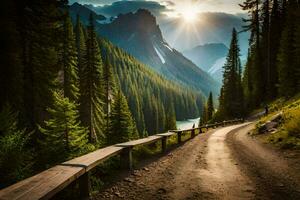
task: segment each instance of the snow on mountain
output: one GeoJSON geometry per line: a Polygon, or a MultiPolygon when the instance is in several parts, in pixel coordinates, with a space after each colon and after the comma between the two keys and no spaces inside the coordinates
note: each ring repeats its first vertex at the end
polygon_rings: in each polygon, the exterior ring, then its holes
{"type": "Polygon", "coordinates": [[[223,67],[226,61],[226,57],[221,57],[223,58],[218,59],[214,64],[208,71],[209,74],[219,82],[222,82],[223,74],[223,67]]]}
{"type": "Polygon", "coordinates": [[[165,64],[166,62],[163,56],[159,51],[157,48],[157,47],[154,46],[154,48],[162,63],[165,64]]]}

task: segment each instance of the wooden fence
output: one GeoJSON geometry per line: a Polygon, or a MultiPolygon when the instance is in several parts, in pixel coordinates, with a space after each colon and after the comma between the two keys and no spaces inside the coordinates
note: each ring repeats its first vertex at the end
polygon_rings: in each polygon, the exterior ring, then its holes
{"type": "Polygon", "coordinates": [[[88,154],[73,159],[57,165],[34,176],[28,178],[6,188],[0,190],[0,200],[26,200],[49,199],[75,181],[78,181],[79,185],[81,199],[87,199],[90,193],[89,178],[89,171],[91,170],[104,161],[116,155],[120,155],[121,166],[130,170],[132,170],[132,149],[137,146],[150,144],[161,140],[162,148],[161,146],[162,152],[165,152],[167,147],[167,139],[173,135],[177,135],[177,142],[182,143],[182,134],[191,132],[191,138],[195,137],[197,129],[199,134],[210,128],[214,128],[242,122],[243,120],[238,120],[223,121],[225,122],[206,125],[196,128],[184,130],[172,130],[167,133],[159,134],[136,140],[110,146],[100,149],[88,154]]]}

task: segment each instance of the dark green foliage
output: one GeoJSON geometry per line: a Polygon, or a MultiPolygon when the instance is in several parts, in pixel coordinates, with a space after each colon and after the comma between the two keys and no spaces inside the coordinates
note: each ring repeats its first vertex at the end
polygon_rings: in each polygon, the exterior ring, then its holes
{"type": "Polygon", "coordinates": [[[109,125],[109,116],[111,108],[111,103],[114,97],[115,91],[115,83],[113,71],[112,71],[113,69],[107,58],[106,57],[103,67],[103,88],[104,93],[103,97],[105,118],[106,123],[105,128],[106,134],[108,133],[109,125]]]}
{"type": "MultiPolygon", "coordinates": [[[[215,112],[213,103],[214,101],[213,102],[213,97],[212,92],[210,92],[209,97],[206,103],[207,104],[203,106],[203,108],[200,118],[199,122],[199,126],[206,124],[212,120],[215,112]]],[[[221,92],[222,94],[222,91],[221,92]]],[[[221,107],[220,108],[221,110],[221,107]]]]}
{"type": "Polygon", "coordinates": [[[200,93],[190,89],[187,89],[173,82],[168,81],[142,64],[119,48],[115,47],[108,41],[101,39],[100,41],[103,58],[106,54],[113,68],[113,72],[117,75],[116,81],[125,95],[127,99],[130,109],[137,126],[139,134],[142,137],[147,135],[146,130],[150,135],[165,130],[166,116],[166,110],[170,105],[174,105],[174,109],[177,120],[182,120],[192,118],[199,116],[199,110],[202,110],[202,103],[204,98],[200,93]]]}
{"type": "Polygon", "coordinates": [[[201,114],[199,122],[199,126],[206,124],[208,122],[207,117],[207,107],[208,106],[204,105],[203,110],[201,114]]]}
{"type": "Polygon", "coordinates": [[[87,51],[85,56],[86,64],[83,68],[81,76],[81,99],[80,103],[81,109],[81,118],[83,125],[89,128],[89,142],[98,142],[101,146],[105,140],[105,136],[103,130],[104,117],[103,108],[103,92],[102,69],[103,65],[95,31],[94,28],[94,21],[91,14],[90,23],[87,29],[87,36],[86,45],[87,51]]]}
{"type": "Polygon", "coordinates": [[[2,188],[19,180],[23,179],[31,173],[32,153],[28,147],[29,139],[29,135],[23,130],[19,129],[17,124],[18,120],[17,114],[14,113],[9,105],[6,104],[0,113],[0,175],[1,179],[0,188],[2,188]]]}
{"type": "MultiPolygon", "coordinates": [[[[81,22],[79,16],[77,16],[77,19],[74,32],[75,32],[75,39],[77,54],[77,60],[78,60],[77,64],[77,68],[79,80],[79,89],[80,95],[84,89],[84,80],[83,75],[84,69],[86,62],[86,54],[87,50],[86,47],[86,43],[85,34],[86,36],[85,30],[81,22]]],[[[79,96],[79,101],[81,102],[84,100],[82,95],[79,96]]],[[[81,114],[84,110],[82,106],[80,108],[80,112],[81,114]]]]}
{"type": "Polygon", "coordinates": [[[249,30],[251,30],[251,35],[248,59],[245,72],[244,73],[243,82],[245,98],[245,104],[248,109],[248,111],[269,101],[281,96],[289,97],[295,95],[299,90],[298,82],[299,78],[299,33],[296,32],[299,28],[300,19],[299,12],[299,1],[291,0],[290,1],[268,0],[259,1],[255,0],[247,0],[245,4],[252,2],[251,6],[243,6],[244,9],[249,11],[249,14],[253,14],[248,21],[252,22],[249,30]],[[261,19],[256,21],[257,26],[253,26],[257,15],[261,19]],[[253,8],[254,4],[256,9],[253,8]],[[255,27],[261,27],[258,29],[255,27]],[[256,12],[258,10],[261,12],[256,12]]]}
{"type": "Polygon", "coordinates": [[[243,94],[243,90],[241,80],[241,65],[239,55],[240,48],[239,50],[238,42],[237,33],[235,29],[233,29],[231,43],[229,51],[226,62],[224,67],[223,84],[221,91],[219,111],[218,116],[220,119],[224,119],[239,118],[243,116],[244,109],[243,94]]]}
{"type": "Polygon", "coordinates": [[[176,115],[174,109],[174,107],[171,103],[167,108],[166,113],[165,128],[165,130],[175,130],[177,129],[176,122],[176,115]]]}
{"type": "Polygon", "coordinates": [[[45,121],[45,126],[39,127],[39,129],[43,135],[43,139],[44,140],[40,141],[43,147],[43,159],[45,159],[47,164],[51,164],[64,161],[69,158],[79,155],[86,151],[88,139],[87,129],[82,127],[79,121],[79,114],[77,110],[77,106],[67,98],[63,97],[62,93],[54,92],[54,103],[53,108],[46,109],[50,116],[49,120],[45,121]]]}
{"type": "Polygon", "coordinates": [[[61,62],[62,64],[63,80],[62,79],[63,85],[64,96],[68,98],[72,101],[78,101],[79,89],[78,87],[79,85],[77,67],[78,64],[77,59],[77,54],[75,44],[75,37],[73,31],[73,26],[70,18],[68,14],[65,18],[63,25],[63,34],[62,43],[63,41],[60,64],[61,62]]]}
{"type": "Polygon", "coordinates": [[[300,9],[300,5],[295,1],[289,1],[287,11],[288,13],[286,19],[285,27],[282,33],[282,37],[280,43],[280,47],[278,57],[278,62],[279,84],[279,93],[284,96],[289,97],[299,92],[298,82],[299,80],[299,27],[300,17],[299,13],[300,9]]]}
{"type": "Polygon", "coordinates": [[[209,122],[212,118],[214,113],[213,96],[212,93],[210,93],[207,103],[207,119],[209,122]]]}
{"type": "MultiPolygon", "coordinates": [[[[62,15],[58,8],[59,2],[52,1],[48,0],[44,1],[35,1],[26,1],[19,4],[20,7],[24,6],[20,11],[18,20],[19,24],[20,36],[21,34],[22,55],[24,87],[24,96],[23,100],[24,104],[24,111],[22,114],[29,130],[36,129],[36,124],[42,124],[47,117],[46,108],[53,103],[53,91],[57,86],[56,80],[59,68],[59,54],[58,56],[59,48],[61,31],[59,25],[62,19],[62,15]]],[[[33,139],[35,142],[38,138],[38,131],[36,131],[33,139]]]]}
{"type": "Polygon", "coordinates": [[[120,90],[119,90],[115,96],[114,101],[112,105],[112,109],[110,115],[110,121],[109,132],[108,137],[109,139],[108,144],[113,144],[120,143],[139,138],[138,137],[136,127],[131,114],[125,97],[120,90]]]}
{"type": "Polygon", "coordinates": [[[23,109],[22,101],[23,93],[22,87],[23,87],[22,73],[23,69],[22,60],[22,49],[20,43],[21,36],[17,29],[18,28],[17,19],[18,18],[15,14],[17,11],[16,2],[11,0],[5,0],[1,2],[0,12],[1,14],[0,24],[1,22],[0,37],[1,49],[0,58],[1,62],[0,67],[0,111],[6,104],[6,102],[10,102],[10,104],[15,110],[19,110],[23,109]]]}

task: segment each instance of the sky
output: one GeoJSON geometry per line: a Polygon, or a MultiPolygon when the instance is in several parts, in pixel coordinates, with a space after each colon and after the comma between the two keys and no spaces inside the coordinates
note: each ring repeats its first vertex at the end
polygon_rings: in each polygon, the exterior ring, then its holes
{"type": "MultiPolygon", "coordinates": [[[[134,12],[140,8],[148,9],[156,18],[164,37],[169,44],[178,50],[183,51],[194,47],[201,44],[212,43],[223,43],[229,46],[232,28],[234,27],[238,30],[241,30],[243,24],[242,17],[246,17],[246,13],[243,13],[239,5],[245,0],[69,0],[70,4],[77,2],[81,4],[91,4],[97,7],[94,11],[106,17],[118,16],[120,13],[125,14],[130,12],[134,12]]],[[[243,55],[247,52],[248,44],[248,35],[240,34],[240,42],[243,55]]]]}
{"type": "MultiPolygon", "coordinates": [[[[170,16],[175,16],[185,11],[181,11],[183,10],[188,10],[194,12],[222,12],[234,14],[242,12],[240,8],[237,4],[242,3],[243,0],[150,0],[153,2],[157,2],[160,4],[165,6],[168,11],[167,14],[170,16]]],[[[70,3],[78,2],[82,4],[92,4],[96,6],[101,6],[108,5],[121,0],[69,0],[70,3]]],[[[149,0],[134,0],[137,1],[151,1],[149,0]]]]}

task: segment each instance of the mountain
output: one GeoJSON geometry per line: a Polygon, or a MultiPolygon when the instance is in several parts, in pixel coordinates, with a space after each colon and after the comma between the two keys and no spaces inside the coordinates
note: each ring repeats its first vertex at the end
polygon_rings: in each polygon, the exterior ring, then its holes
{"type": "Polygon", "coordinates": [[[169,45],[163,37],[160,28],[156,22],[156,18],[148,11],[140,8],[136,13],[120,14],[111,24],[98,25],[98,31],[100,35],[110,40],[111,42],[125,50],[129,53],[161,74],[171,80],[174,80],[182,84],[192,87],[201,91],[206,95],[211,91],[218,94],[219,88],[219,84],[205,72],[198,67],[188,59],[169,45]]]}
{"type": "MultiPolygon", "coordinates": [[[[84,5],[99,14],[109,17],[113,17],[131,12],[135,12],[139,9],[147,9],[156,17],[162,33],[169,45],[180,51],[190,49],[196,45],[210,43],[223,43],[228,46],[230,42],[232,29],[235,27],[239,32],[244,24],[242,18],[247,18],[247,13],[241,13],[233,14],[218,12],[200,12],[197,18],[197,21],[192,24],[187,24],[180,18],[169,18],[163,13],[171,12],[167,5],[171,1],[164,1],[167,3],[160,3],[157,1],[124,0],[99,6],[100,4],[84,5]]],[[[239,33],[239,38],[241,50],[241,54],[247,54],[249,34],[248,32],[239,33]]]]}
{"type": "Polygon", "coordinates": [[[127,98],[128,103],[138,128],[140,135],[143,135],[144,129],[150,134],[165,131],[165,122],[167,119],[168,113],[170,109],[174,109],[177,120],[184,120],[198,117],[202,110],[202,106],[204,103],[204,96],[199,91],[195,91],[168,80],[140,62],[120,48],[116,47],[112,43],[105,39],[99,38],[99,45],[102,51],[102,57],[109,60],[109,63],[112,63],[113,69],[117,79],[118,84],[127,98]]]}
{"type": "Polygon", "coordinates": [[[219,82],[222,83],[223,77],[223,67],[226,61],[226,57],[222,57],[215,61],[215,62],[212,67],[208,70],[208,73],[213,77],[219,82]]]}
{"type": "Polygon", "coordinates": [[[94,19],[99,22],[100,21],[102,21],[107,20],[105,16],[98,14],[92,11],[88,8],[78,3],[73,3],[69,8],[69,12],[71,17],[74,23],[75,19],[76,21],[77,13],[80,17],[81,21],[85,24],[87,24],[89,19],[90,14],[92,13],[94,19]]]}
{"type": "Polygon", "coordinates": [[[209,43],[211,44],[200,45],[192,49],[183,52],[184,57],[185,56],[192,61],[197,65],[206,71],[209,71],[211,67],[215,64],[217,60],[226,56],[228,52],[228,49],[225,44],[221,43],[209,43]]]}

